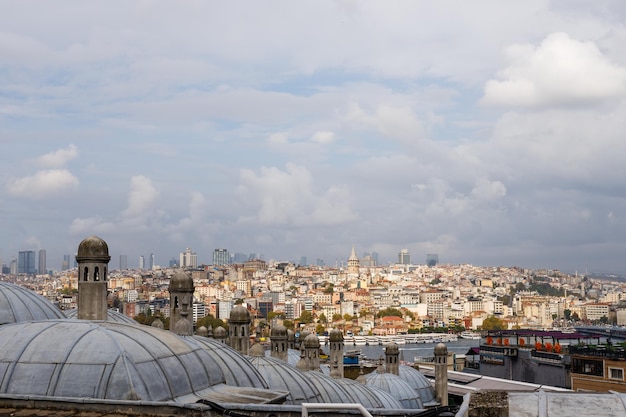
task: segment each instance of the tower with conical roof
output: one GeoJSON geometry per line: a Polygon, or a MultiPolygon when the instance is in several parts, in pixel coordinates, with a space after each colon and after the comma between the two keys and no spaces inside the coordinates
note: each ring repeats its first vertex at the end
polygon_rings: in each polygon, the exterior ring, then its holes
{"type": "Polygon", "coordinates": [[[107,278],[108,271],[107,269],[110,258],[107,243],[102,239],[96,236],[90,236],[82,241],[79,245],[76,257],[78,265],[78,311],[77,315],[78,319],[91,320],[107,320],[107,291],[108,287],[107,278]]]}
{"type": "Polygon", "coordinates": [[[231,311],[229,321],[229,345],[243,355],[248,355],[250,344],[250,328],[251,316],[247,308],[242,305],[236,305],[231,311]]]}
{"type": "Polygon", "coordinates": [[[271,356],[277,358],[286,362],[288,361],[288,333],[286,327],[282,325],[277,325],[272,328],[270,335],[271,347],[271,356]]]}
{"type": "Polygon", "coordinates": [[[353,275],[359,275],[359,259],[356,254],[354,245],[353,244],[351,254],[348,260],[348,274],[353,275]]]}
{"type": "Polygon", "coordinates": [[[338,329],[332,329],[329,334],[329,348],[330,350],[329,355],[331,371],[330,372],[330,376],[335,379],[343,378],[344,376],[343,350],[344,346],[344,340],[342,331],[338,329]]]}
{"type": "Polygon", "coordinates": [[[170,330],[179,335],[188,336],[193,334],[193,322],[192,307],[194,286],[192,277],[181,269],[176,272],[171,278],[169,287],[170,297],[170,330]]]}

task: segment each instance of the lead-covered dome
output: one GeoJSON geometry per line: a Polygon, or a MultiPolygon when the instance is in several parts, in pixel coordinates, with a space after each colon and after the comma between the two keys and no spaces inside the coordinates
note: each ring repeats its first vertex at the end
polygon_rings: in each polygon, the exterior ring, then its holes
{"type": "Polygon", "coordinates": [[[321,401],[322,397],[320,393],[316,387],[305,374],[280,359],[265,356],[263,349],[260,344],[255,344],[251,349],[251,353],[256,354],[248,358],[253,366],[259,371],[270,388],[289,392],[285,403],[288,404],[298,405],[304,403],[312,402],[316,403],[321,401]],[[255,352],[260,346],[260,352],[255,352]]]}
{"type": "Polygon", "coordinates": [[[375,387],[388,393],[401,403],[403,408],[416,409],[420,409],[424,407],[420,396],[418,392],[406,382],[398,376],[393,374],[376,371],[366,375],[367,385],[375,387]]]}
{"type": "Polygon", "coordinates": [[[251,317],[250,313],[247,308],[242,305],[236,305],[231,311],[229,321],[230,322],[247,323],[251,321],[251,317]]]}
{"type": "MultiPolygon", "coordinates": [[[[133,319],[115,310],[109,309],[107,311],[107,316],[106,320],[108,321],[124,323],[130,324],[139,325],[139,323],[133,319]]],[[[78,309],[70,309],[64,311],[67,318],[73,319],[77,319],[78,309]]]]}
{"type": "Polygon", "coordinates": [[[337,329],[332,329],[329,333],[328,341],[333,342],[343,342],[344,340],[343,334],[341,330],[337,329]]]}
{"type": "Polygon", "coordinates": [[[417,391],[423,404],[426,406],[430,405],[436,402],[434,390],[429,380],[418,370],[410,366],[404,365],[399,365],[399,377],[406,382],[417,391]]]}
{"type": "Polygon", "coordinates": [[[272,327],[270,334],[270,339],[288,339],[288,334],[287,329],[285,326],[281,325],[277,325],[272,327]]]}
{"type": "Polygon", "coordinates": [[[77,253],[76,258],[77,261],[102,260],[110,260],[109,252],[107,243],[104,240],[97,236],[91,236],[86,238],[79,244],[77,253]]]}
{"type": "Polygon", "coordinates": [[[65,318],[63,311],[42,296],[29,289],[10,283],[0,281],[0,325],[4,324],[27,321],[65,318]]]}
{"type": "Polygon", "coordinates": [[[305,338],[303,343],[305,348],[319,348],[320,346],[319,338],[314,334],[308,334],[305,338]]]}
{"type": "Polygon", "coordinates": [[[0,326],[0,393],[5,394],[56,397],[74,397],[117,400],[164,401],[191,403],[203,399],[212,400],[223,399],[226,391],[231,402],[241,402],[244,395],[247,402],[269,402],[285,396],[275,392],[250,388],[227,387],[224,383],[224,375],[215,360],[203,348],[191,346],[174,333],[147,326],[137,326],[104,321],[60,320],[35,321],[0,326]]]}
{"type": "Polygon", "coordinates": [[[178,270],[172,277],[170,280],[169,291],[194,291],[194,286],[193,279],[190,274],[187,273],[182,270],[178,270]]]}

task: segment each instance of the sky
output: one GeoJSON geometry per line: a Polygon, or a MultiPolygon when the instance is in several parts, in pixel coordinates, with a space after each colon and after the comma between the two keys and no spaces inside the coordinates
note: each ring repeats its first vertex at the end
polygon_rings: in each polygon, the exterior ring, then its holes
{"type": "Polygon", "coordinates": [[[399,250],[407,248],[414,263],[425,263],[427,253],[437,253],[441,263],[626,273],[626,3],[620,0],[435,1],[193,1],[0,1],[0,257],[6,264],[22,250],[46,250],[49,269],[60,269],[63,254],[74,255],[81,240],[94,234],[108,241],[112,268],[119,267],[119,255],[127,255],[129,267],[138,267],[138,257],[153,255],[160,266],[190,247],[201,263],[211,263],[213,249],[262,254],[265,260],[323,260],[328,266],[345,263],[354,245],[356,253],[378,252],[380,263],[396,262],[399,250]]]}

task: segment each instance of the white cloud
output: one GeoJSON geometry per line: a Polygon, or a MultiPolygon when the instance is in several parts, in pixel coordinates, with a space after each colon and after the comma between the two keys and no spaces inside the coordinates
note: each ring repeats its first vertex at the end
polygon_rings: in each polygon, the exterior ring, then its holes
{"type": "Polygon", "coordinates": [[[60,149],[56,151],[49,153],[39,157],[38,161],[41,166],[48,168],[56,168],[61,167],[71,160],[76,158],[79,154],[78,149],[75,145],[71,144],[67,149],[60,149]]]}
{"type": "Polygon", "coordinates": [[[67,170],[63,169],[42,170],[33,175],[11,180],[7,184],[7,191],[11,194],[15,196],[31,199],[41,199],[53,196],[57,196],[61,193],[68,190],[75,189],[79,183],[78,179],[71,173],[67,170]]]}
{"type": "Polygon", "coordinates": [[[545,38],[538,47],[528,44],[517,44],[508,48],[506,52],[508,67],[499,73],[501,80],[490,80],[485,84],[483,104],[528,107],[561,106],[593,104],[604,100],[623,96],[626,91],[626,69],[611,62],[593,42],[573,39],[566,33],[554,33],[545,38]]]}
{"type": "Polygon", "coordinates": [[[131,177],[130,190],[128,196],[128,207],[123,211],[122,215],[126,217],[135,217],[145,215],[147,211],[154,212],[154,203],[159,194],[158,190],[154,186],[150,178],[140,175],[131,177]]]}
{"type": "Polygon", "coordinates": [[[334,132],[328,131],[319,131],[314,134],[311,138],[312,141],[319,144],[326,145],[330,144],[334,142],[335,135],[334,132]]]}

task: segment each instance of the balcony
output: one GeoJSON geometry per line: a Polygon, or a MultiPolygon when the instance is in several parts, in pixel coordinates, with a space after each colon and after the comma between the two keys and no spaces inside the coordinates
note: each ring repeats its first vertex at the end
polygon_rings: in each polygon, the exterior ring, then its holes
{"type": "Polygon", "coordinates": [[[577,355],[595,357],[599,357],[614,360],[626,360],[626,352],[625,348],[621,346],[603,345],[596,346],[594,345],[586,345],[584,346],[569,346],[569,353],[572,355],[577,355]]]}

